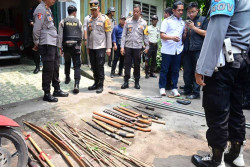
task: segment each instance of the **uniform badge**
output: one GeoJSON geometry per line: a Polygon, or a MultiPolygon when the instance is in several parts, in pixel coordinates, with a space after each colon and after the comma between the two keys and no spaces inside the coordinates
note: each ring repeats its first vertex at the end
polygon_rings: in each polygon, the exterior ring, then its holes
{"type": "Polygon", "coordinates": [[[201,22],[197,22],[197,26],[201,26],[201,22]]]}
{"type": "Polygon", "coordinates": [[[37,16],[39,20],[41,20],[43,16],[43,14],[42,13],[38,13],[37,16]]]}

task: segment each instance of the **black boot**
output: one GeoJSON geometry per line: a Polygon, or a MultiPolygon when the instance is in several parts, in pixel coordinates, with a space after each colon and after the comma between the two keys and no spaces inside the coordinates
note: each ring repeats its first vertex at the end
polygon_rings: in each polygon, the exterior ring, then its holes
{"type": "Polygon", "coordinates": [[[124,89],[129,88],[129,83],[127,79],[126,80],[125,78],[124,83],[121,87],[121,89],[124,89]]]}
{"type": "Polygon", "coordinates": [[[153,72],[152,74],[151,72],[150,77],[154,78],[158,78],[157,77],[153,72]]]}
{"type": "Polygon", "coordinates": [[[44,94],[43,101],[54,102],[58,102],[58,99],[54,97],[49,93],[51,92],[44,92],[44,94]]]}
{"type": "Polygon", "coordinates": [[[148,73],[147,72],[145,78],[148,79],[150,77],[148,73]]]}
{"type": "Polygon", "coordinates": [[[235,167],[245,167],[245,165],[243,157],[243,145],[241,143],[237,142],[231,142],[228,147],[228,151],[226,152],[225,153],[225,162],[229,163],[230,164],[235,167]]]}
{"type": "Polygon", "coordinates": [[[203,157],[198,155],[193,155],[191,160],[193,164],[197,167],[225,167],[224,158],[224,150],[223,150],[212,148],[212,153],[209,155],[203,157]]]}
{"type": "Polygon", "coordinates": [[[65,84],[69,84],[69,83],[71,80],[70,76],[68,75],[66,75],[65,84]]]}
{"type": "Polygon", "coordinates": [[[96,91],[97,94],[99,94],[103,92],[103,81],[99,81],[97,90],[96,91]]]}
{"type": "Polygon", "coordinates": [[[69,94],[66,92],[64,92],[60,89],[56,89],[58,90],[54,90],[53,96],[56,97],[68,97],[69,94]]]}
{"type": "Polygon", "coordinates": [[[121,76],[122,76],[122,71],[119,71],[118,75],[121,76]]]}
{"type": "Polygon", "coordinates": [[[137,81],[135,81],[135,87],[136,89],[140,89],[140,87],[139,80],[137,81]]]}
{"type": "Polygon", "coordinates": [[[32,72],[35,74],[37,74],[40,70],[40,66],[38,65],[40,64],[36,65],[36,67],[34,71],[32,72]]]}
{"type": "Polygon", "coordinates": [[[111,71],[111,78],[114,78],[115,74],[115,72],[113,71],[111,71]]]}
{"type": "Polygon", "coordinates": [[[111,61],[111,57],[108,61],[108,66],[111,67],[112,67],[111,61]]]}
{"type": "Polygon", "coordinates": [[[98,87],[98,79],[95,79],[95,81],[93,85],[88,87],[88,90],[96,90],[98,87]]]}
{"type": "Polygon", "coordinates": [[[78,94],[79,92],[79,80],[75,80],[75,85],[74,86],[73,93],[78,94]]]}

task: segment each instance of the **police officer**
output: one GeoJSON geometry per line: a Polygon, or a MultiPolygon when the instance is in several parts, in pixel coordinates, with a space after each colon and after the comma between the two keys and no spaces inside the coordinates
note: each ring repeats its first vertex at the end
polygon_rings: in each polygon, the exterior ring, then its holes
{"type": "Polygon", "coordinates": [[[196,2],[190,2],[188,5],[187,10],[187,14],[189,19],[186,22],[186,28],[188,28],[188,37],[185,42],[187,42],[189,46],[188,45],[188,50],[187,54],[185,54],[183,59],[184,72],[184,76],[183,76],[185,83],[185,87],[183,92],[179,93],[183,94],[188,96],[185,98],[192,99],[196,99],[200,98],[200,86],[196,83],[195,78],[195,70],[197,61],[199,57],[201,48],[203,43],[206,32],[208,21],[205,16],[200,16],[199,14],[199,10],[198,3],[196,2]]]}
{"type": "MultiPolygon", "coordinates": [[[[32,30],[33,30],[34,20],[34,19],[33,15],[36,8],[41,2],[41,0],[37,0],[38,4],[34,5],[33,7],[29,9],[27,18],[28,20],[29,25],[32,30]]],[[[38,51],[33,50],[33,56],[34,62],[36,66],[35,71],[34,69],[33,73],[36,74],[40,71],[40,56],[38,52],[38,51]]],[[[31,30],[31,37],[32,39],[32,34],[33,34],[31,30]]],[[[33,45],[33,41],[31,38],[32,42],[32,46],[33,45]]]]}
{"type": "Polygon", "coordinates": [[[42,86],[44,93],[43,101],[53,102],[57,102],[59,100],[58,99],[54,97],[67,97],[68,93],[63,92],[60,88],[59,73],[59,56],[57,53],[57,30],[55,26],[54,25],[52,13],[50,9],[50,5],[51,7],[55,2],[55,0],[43,0],[37,7],[34,13],[34,19],[33,38],[35,46],[34,49],[36,50],[38,49],[41,56],[43,62],[42,81],[42,86]],[[50,93],[50,84],[52,81],[52,85],[54,88],[54,90],[53,97],[50,93]]]}
{"type": "Polygon", "coordinates": [[[203,87],[203,105],[205,112],[208,129],[206,135],[208,144],[211,148],[212,154],[204,157],[196,155],[192,156],[192,162],[199,167],[225,167],[224,160],[232,165],[232,166],[241,167],[245,166],[243,155],[243,149],[246,131],[245,130],[245,116],[243,115],[242,106],[243,84],[246,79],[247,73],[247,64],[245,60],[248,56],[246,52],[249,46],[250,28],[249,15],[250,17],[250,0],[244,0],[237,1],[233,0],[212,0],[211,5],[210,21],[209,22],[206,35],[196,69],[196,82],[203,87]],[[229,140],[230,146],[225,154],[223,154],[229,140]],[[224,55],[220,54],[223,49],[224,55]]]}
{"type": "Polygon", "coordinates": [[[140,77],[140,59],[141,61],[140,52],[141,51],[144,41],[145,47],[145,54],[149,53],[148,52],[149,47],[148,40],[147,22],[141,17],[141,9],[140,5],[136,4],[133,8],[133,17],[128,19],[127,20],[123,30],[121,45],[121,54],[123,55],[125,54],[124,62],[125,68],[124,84],[120,88],[123,89],[129,88],[130,70],[131,72],[132,61],[133,59],[134,65],[134,69],[135,87],[136,89],[140,89],[139,81],[140,77]]]}
{"type": "Polygon", "coordinates": [[[153,15],[152,18],[152,26],[151,24],[148,28],[149,44],[149,51],[147,55],[146,53],[145,60],[145,71],[146,77],[144,78],[148,79],[150,77],[156,78],[156,75],[154,73],[156,65],[156,59],[158,47],[158,41],[160,38],[160,30],[158,26],[157,28],[158,17],[157,15],[153,15]],[[151,65],[150,63],[151,60],[151,65]]]}
{"type": "MultiPolygon", "coordinates": [[[[112,32],[110,33],[112,33],[114,28],[116,25],[116,20],[113,18],[115,14],[115,8],[114,7],[110,7],[108,10],[107,15],[109,18],[110,19],[112,32]]],[[[111,67],[111,64],[113,56],[113,48],[112,46],[111,55],[112,56],[108,56],[108,66],[111,67]]]]}
{"type": "Polygon", "coordinates": [[[109,57],[110,55],[112,46],[111,33],[111,24],[109,18],[105,15],[101,14],[98,0],[91,0],[90,2],[91,16],[88,20],[87,25],[87,48],[90,58],[91,67],[93,71],[94,77],[94,83],[92,86],[88,87],[88,90],[96,90],[96,93],[102,93],[103,91],[103,85],[105,77],[104,70],[105,56],[105,52],[109,57]]]}
{"type": "Polygon", "coordinates": [[[65,64],[65,72],[66,78],[65,82],[67,85],[70,81],[70,75],[71,59],[72,57],[74,68],[74,72],[75,72],[74,76],[75,82],[73,93],[79,93],[79,85],[81,77],[80,74],[81,61],[80,52],[81,42],[83,38],[83,28],[82,24],[76,17],[77,8],[75,6],[71,5],[70,5],[67,10],[68,10],[68,14],[69,16],[61,21],[59,25],[59,38],[58,47],[60,48],[60,52],[61,56],[63,51],[64,54],[65,64]]]}

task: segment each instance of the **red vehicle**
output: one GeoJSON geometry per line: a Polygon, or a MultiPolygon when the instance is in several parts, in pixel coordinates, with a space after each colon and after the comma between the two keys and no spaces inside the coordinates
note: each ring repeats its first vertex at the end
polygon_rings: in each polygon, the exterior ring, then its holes
{"type": "Polygon", "coordinates": [[[21,39],[20,34],[12,28],[4,26],[0,26],[0,60],[7,59],[15,59],[19,60],[21,58],[22,52],[24,49],[23,43],[21,39]]]}

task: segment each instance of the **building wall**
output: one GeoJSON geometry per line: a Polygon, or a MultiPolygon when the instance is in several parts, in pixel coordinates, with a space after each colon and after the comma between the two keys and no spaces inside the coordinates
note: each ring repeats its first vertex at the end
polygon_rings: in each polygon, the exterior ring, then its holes
{"type": "MultiPolygon", "coordinates": [[[[165,0],[136,0],[136,1],[151,5],[153,5],[157,7],[157,15],[159,18],[158,27],[161,23],[161,21],[163,17],[164,7],[166,3],[165,4],[165,0]]],[[[128,16],[129,12],[132,11],[133,11],[133,1],[135,0],[122,0],[122,14],[126,16],[128,16]]]]}

